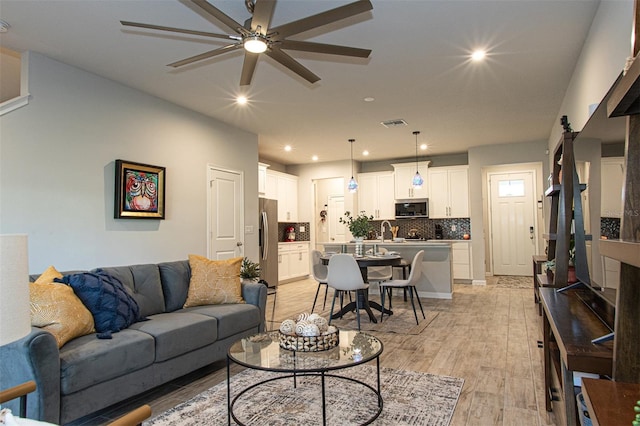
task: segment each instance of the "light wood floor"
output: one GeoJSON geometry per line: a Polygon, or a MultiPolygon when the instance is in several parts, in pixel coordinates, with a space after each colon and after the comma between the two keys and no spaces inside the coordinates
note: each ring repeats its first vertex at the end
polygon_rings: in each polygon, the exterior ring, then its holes
{"type": "MultiPolygon", "coordinates": [[[[538,426],[557,425],[553,413],[545,412],[542,352],[537,343],[541,338],[541,318],[533,301],[533,290],[504,288],[495,286],[496,277],[488,277],[488,286],[455,285],[452,300],[422,299],[424,309],[440,312],[435,320],[419,335],[377,334],[384,344],[384,352],[381,357],[381,366],[459,377],[466,380],[451,423],[452,426],[514,425],[523,426],[534,425],[538,426]]],[[[129,401],[111,410],[106,410],[94,416],[76,421],[74,425],[100,425],[141,404],[150,404],[155,416],[226,379],[225,362],[219,362],[129,401]]],[[[275,311],[275,322],[270,322],[273,296],[269,296],[267,307],[268,328],[277,328],[281,319],[293,316],[303,311],[310,311],[317,284],[312,280],[304,280],[279,286],[275,311]]],[[[394,299],[394,307],[404,303],[400,296],[394,299]]],[[[331,292],[327,302],[326,313],[330,308],[331,292]]]]}

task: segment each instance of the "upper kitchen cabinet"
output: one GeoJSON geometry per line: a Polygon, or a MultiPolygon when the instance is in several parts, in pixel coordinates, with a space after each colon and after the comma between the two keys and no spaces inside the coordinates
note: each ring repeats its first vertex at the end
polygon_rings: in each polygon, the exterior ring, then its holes
{"type": "Polygon", "coordinates": [[[418,198],[428,198],[428,175],[428,166],[431,161],[422,161],[418,163],[418,170],[425,181],[421,189],[414,188],[412,184],[413,178],[416,173],[416,162],[408,163],[393,164],[395,175],[395,199],[400,200],[418,198]]]}
{"type": "Polygon", "coordinates": [[[378,172],[374,173],[362,173],[357,175],[359,185],[358,192],[358,211],[365,211],[366,215],[372,215],[376,220],[395,219],[395,203],[392,195],[394,190],[394,176],[393,172],[378,172]]]}
{"type": "Polygon", "coordinates": [[[297,176],[269,170],[266,170],[266,180],[265,197],[271,199],[276,199],[278,202],[278,222],[297,222],[298,218],[298,178],[297,176]]]}
{"type": "Polygon", "coordinates": [[[464,218],[469,217],[469,197],[468,166],[453,166],[451,167],[434,167],[429,169],[427,182],[429,190],[429,218],[464,218]]]}
{"type": "Polygon", "coordinates": [[[267,170],[270,165],[263,163],[258,163],[258,193],[260,197],[266,197],[267,188],[267,170]]]}
{"type": "Polygon", "coordinates": [[[610,157],[601,159],[601,217],[612,218],[618,218],[622,217],[622,198],[623,182],[625,178],[624,163],[624,157],[610,157]]]}

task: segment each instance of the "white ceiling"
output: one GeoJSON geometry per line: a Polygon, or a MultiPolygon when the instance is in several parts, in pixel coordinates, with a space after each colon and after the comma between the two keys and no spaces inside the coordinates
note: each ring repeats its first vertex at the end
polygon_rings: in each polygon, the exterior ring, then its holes
{"type": "MultiPolygon", "coordinates": [[[[373,49],[368,60],[291,51],[287,52],[322,78],[313,86],[265,56],[260,59],[251,86],[239,87],[242,53],[238,51],[176,70],[165,65],[224,45],[226,41],[121,27],[119,20],[124,20],[228,34],[227,28],[184,0],[0,0],[0,18],[11,25],[9,32],[0,35],[1,46],[20,51],[31,50],[122,83],[258,134],[260,157],[284,164],[310,163],[314,153],[322,161],[349,159],[349,138],[355,138],[354,157],[361,162],[414,156],[414,130],[422,131],[418,142],[429,144],[428,155],[466,152],[468,147],[548,139],[567,86],[598,5],[598,0],[473,1],[451,0],[373,0],[373,11],[290,38],[373,49]],[[469,54],[475,48],[486,48],[489,57],[482,64],[469,61],[469,54]],[[400,117],[409,123],[406,127],[384,128],[379,122],[400,117]],[[242,108],[233,102],[238,93],[246,95],[250,103],[242,108]],[[286,154],[282,148],[289,143],[294,149],[286,154]],[[361,150],[369,149],[370,157],[362,157],[361,150]],[[374,102],[363,102],[364,97],[374,97],[374,102]]],[[[271,26],[282,24],[349,3],[345,1],[315,0],[278,0],[271,26]]],[[[208,0],[237,21],[243,22],[249,15],[242,0],[208,0]]]]}

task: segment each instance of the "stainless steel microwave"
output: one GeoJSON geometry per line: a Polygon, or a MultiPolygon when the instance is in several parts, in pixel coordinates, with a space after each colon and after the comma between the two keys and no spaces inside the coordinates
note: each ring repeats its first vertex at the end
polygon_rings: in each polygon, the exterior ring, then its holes
{"type": "Polygon", "coordinates": [[[429,218],[429,210],[428,199],[410,199],[408,200],[396,200],[395,207],[395,215],[396,219],[409,218],[429,218]]]}

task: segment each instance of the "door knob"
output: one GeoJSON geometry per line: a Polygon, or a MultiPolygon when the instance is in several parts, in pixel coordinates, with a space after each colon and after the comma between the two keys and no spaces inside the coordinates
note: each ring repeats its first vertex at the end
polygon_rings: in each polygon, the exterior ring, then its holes
{"type": "Polygon", "coordinates": [[[236,243],[238,247],[242,246],[243,244],[243,243],[239,241],[236,243]]]}

